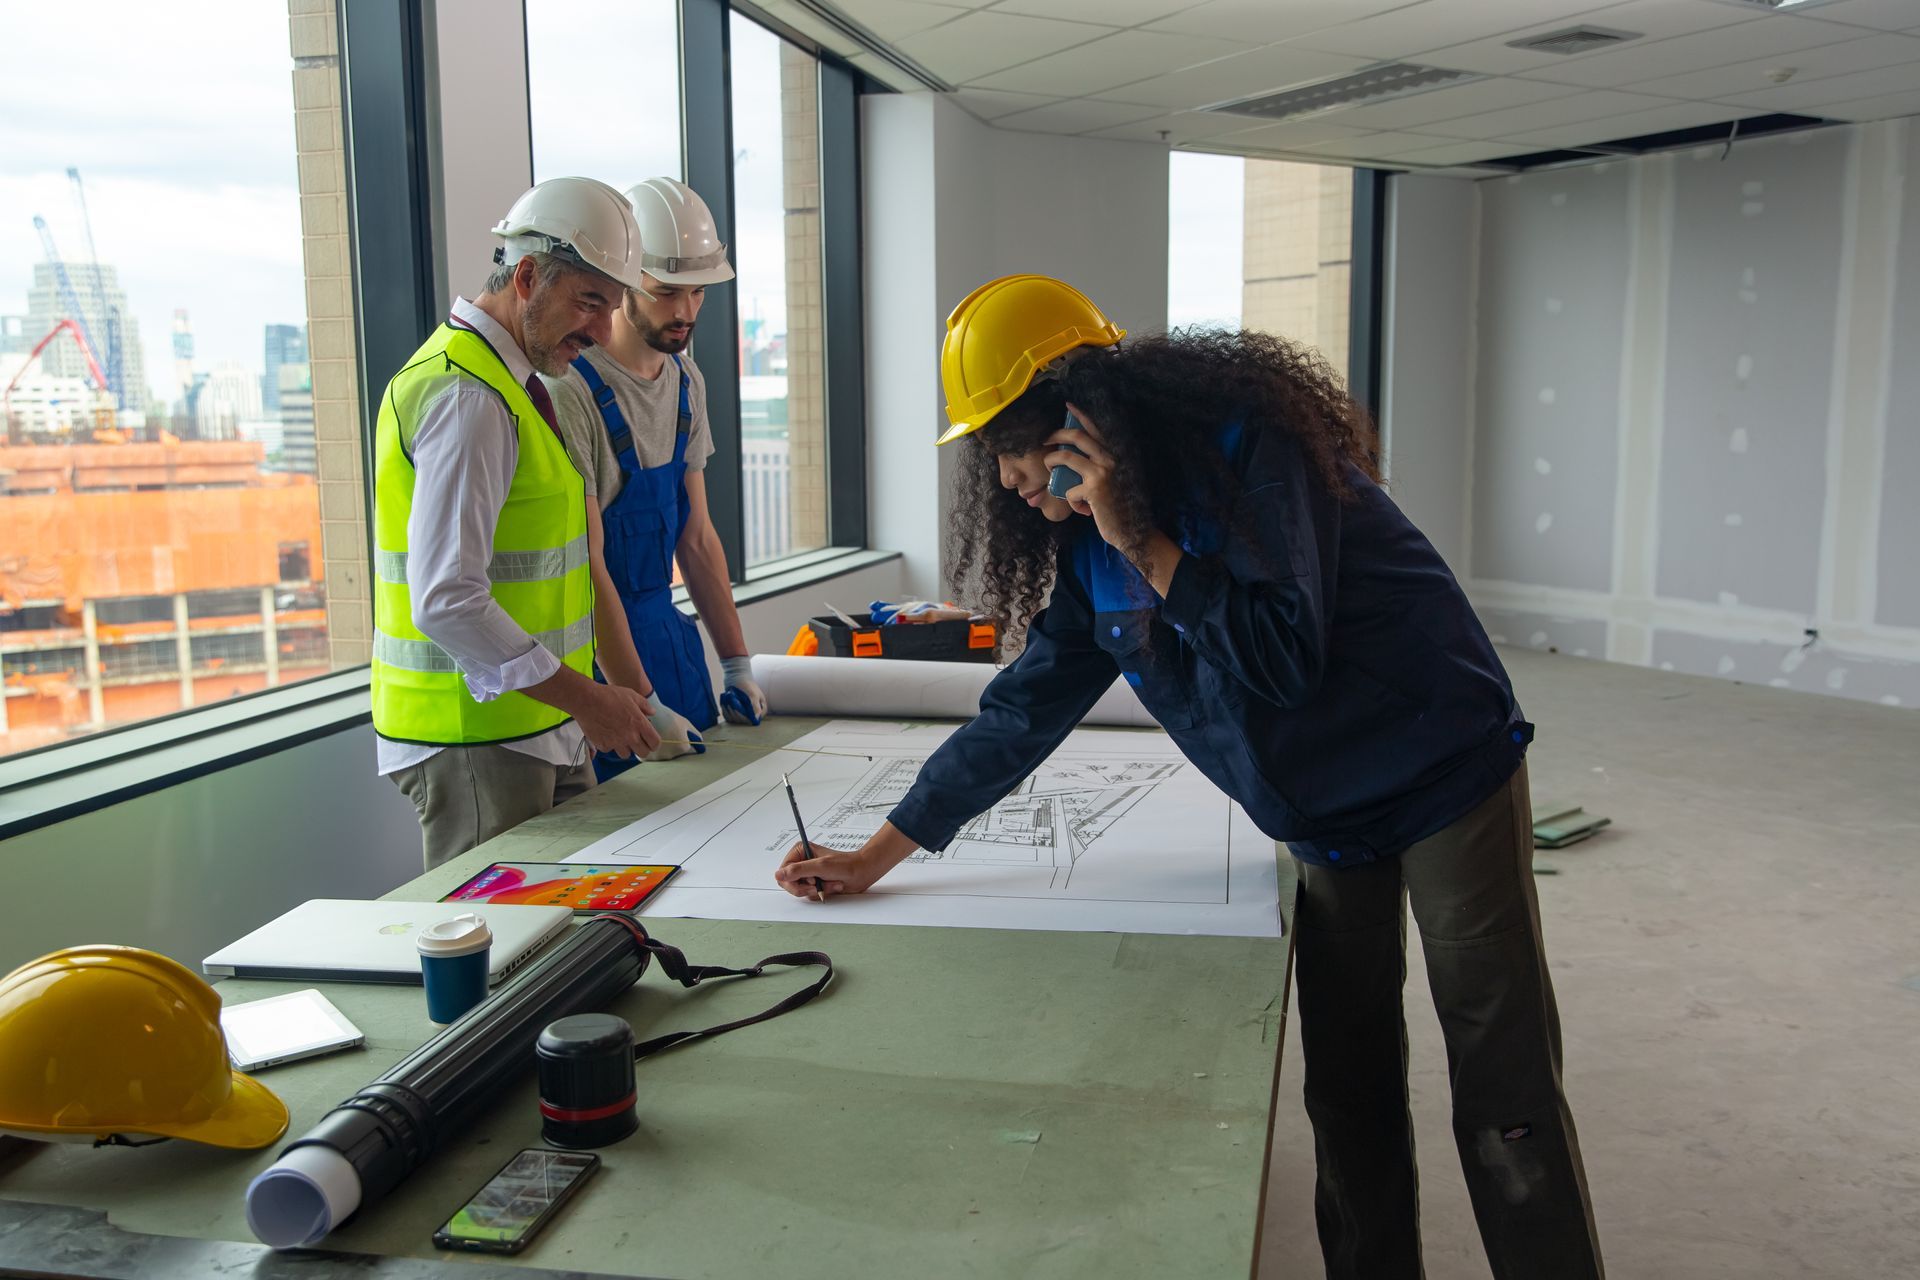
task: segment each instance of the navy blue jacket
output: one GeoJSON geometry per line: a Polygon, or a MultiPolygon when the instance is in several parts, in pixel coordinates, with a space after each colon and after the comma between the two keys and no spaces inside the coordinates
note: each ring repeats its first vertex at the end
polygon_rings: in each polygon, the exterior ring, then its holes
{"type": "Polygon", "coordinates": [[[1034,618],[1023,654],[988,684],[978,715],[934,753],[889,819],[924,849],[943,849],[963,824],[1001,799],[1048,757],[1121,672],[1184,754],[1268,834],[1311,863],[1345,866],[1395,855],[1468,813],[1512,776],[1533,736],[1488,638],[1443,559],[1381,489],[1356,468],[1348,475],[1358,499],[1344,504],[1310,476],[1297,442],[1279,430],[1241,434],[1230,427],[1227,449],[1241,480],[1240,518],[1176,531],[1186,551],[1163,602],[1126,559],[1100,538],[1092,520],[1078,517],[1060,556],[1049,606],[1034,618]]]}

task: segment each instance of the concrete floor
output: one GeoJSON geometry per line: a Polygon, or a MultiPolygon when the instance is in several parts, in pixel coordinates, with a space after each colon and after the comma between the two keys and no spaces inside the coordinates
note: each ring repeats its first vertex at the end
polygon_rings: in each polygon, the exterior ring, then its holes
{"type": "MultiPolygon", "coordinates": [[[[1540,728],[1530,757],[1534,795],[1572,800],[1611,817],[1614,825],[1586,843],[1537,855],[1559,874],[1536,877],[1565,1036],[1565,1085],[1577,1121],[1610,1276],[1639,1278],[1920,1277],[1920,712],[1532,652],[1503,650],[1527,714],[1540,728]]],[[[1417,944],[1410,948],[1407,1005],[1428,1277],[1437,1280],[1488,1276],[1450,1137],[1444,1053],[1417,944]]],[[[1312,1224],[1312,1138],[1301,1106],[1298,1044],[1288,1037],[1259,1275],[1267,1280],[1322,1275],[1312,1224]]]]}

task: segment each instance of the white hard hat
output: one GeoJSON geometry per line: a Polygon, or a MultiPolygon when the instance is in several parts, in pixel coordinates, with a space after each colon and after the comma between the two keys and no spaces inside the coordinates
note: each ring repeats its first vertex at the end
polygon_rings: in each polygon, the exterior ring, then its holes
{"type": "Polygon", "coordinates": [[[505,242],[495,253],[495,262],[510,266],[534,251],[554,254],[605,276],[628,288],[642,287],[642,238],[628,200],[608,184],[582,177],[562,177],[543,181],[521,195],[504,218],[491,230],[505,242]]]}
{"type": "Polygon", "coordinates": [[[646,272],[664,284],[695,287],[719,283],[735,278],[728,260],[726,247],[719,239],[712,214],[704,199],[683,183],[668,177],[655,177],[629,188],[626,195],[639,225],[642,245],[648,246],[641,259],[646,272]]]}

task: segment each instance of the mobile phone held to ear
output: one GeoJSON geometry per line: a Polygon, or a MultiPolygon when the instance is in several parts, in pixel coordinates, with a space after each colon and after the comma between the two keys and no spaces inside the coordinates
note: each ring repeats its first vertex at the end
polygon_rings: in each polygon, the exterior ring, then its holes
{"type": "MultiPolygon", "coordinates": [[[[1068,492],[1081,484],[1082,478],[1079,472],[1066,465],[1057,465],[1051,469],[1047,493],[1056,498],[1065,499],[1068,492]]],[[[1066,411],[1064,429],[1077,431],[1081,428],[1071,409],[1066,411]]],[[[1061,442],[1057,447],[1085,457],[1084,451],[1069,443],[1061,442]]]]}
{"type": "Polygon", "coordinates": [[[433,1235],[433,1243],[441,1249],[513,1254],[521,1252],[536,1234],[578,1190],[602,1162],[597,1154],[531,1147],[518,1153],[433,1235]]]}

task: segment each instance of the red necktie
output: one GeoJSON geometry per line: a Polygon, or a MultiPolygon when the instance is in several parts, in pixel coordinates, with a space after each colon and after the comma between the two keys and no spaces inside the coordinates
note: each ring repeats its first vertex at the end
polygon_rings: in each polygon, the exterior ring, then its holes
{"type": "Polygon", "coordinates": [[[535,374],[527,378],[526,389],[535,407],[549,426],[557,432],[557,417],[555,407],[550,395],[539,376],[535,374]]]}

